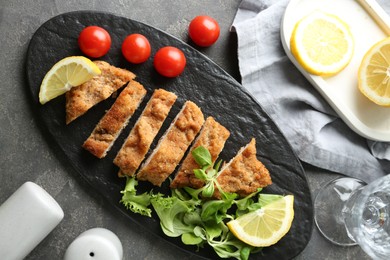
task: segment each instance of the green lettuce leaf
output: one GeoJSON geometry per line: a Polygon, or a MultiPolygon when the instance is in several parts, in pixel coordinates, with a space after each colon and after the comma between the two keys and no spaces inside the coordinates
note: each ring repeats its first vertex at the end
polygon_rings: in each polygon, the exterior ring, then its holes
{"type": "Polygon", "coordinates": [[[146,192],[140,195],[136,195],[136,187],[138,184],[137,180],[133,177],[127,177],[125,188],[121,193],[123,194],[121,199],[120,202],[128,209],[135,213],[150,217],[152,212],[150,208],[149,208],[151,196],[147,193],[146,192]]]}
{"type": "Polygon", "coordinates": [[[207,167],[207,168],[213,165],[213,164],[210,152],[205,147],[201,146],[195,148],[191,153],[194,159],[201,168],[207,167]]]}
{"type": "Polygon", "coordinates": [[[177,196],[169,197],[165,197],[161,194],[156,194],[151,199],[151,203],[158,216],[160,220],[160,224],[164,233],[168,236],[172,237],[176,237],[180,236],[185,233],[191,233],[195,226],[193,225],[189,225],[183,222],[184,216],[188,213],[194,211],[196,203],[191,200],[187,201],[180,200],[177,196]]]}
{"type": "Polygon", "coordinates": [[[168,196],[160,193],[154,194],[151,192],[138,195],[136,189],[138,183],[135,178],[127,178],[125,189],[121,191],[122,195],[121,203],[133,212],[151,217],[151,209],[148,207],[151,205],[157,214],[160,220],[160,225],[164,234],[170,237],[181,237],[181,241],[187,245],[197,246],[198,249],[206,244],[210,245],[220,258],[225,258],[248,259],[250,254],[260,251],[262,248],[256,248],[244,243],[235,237],[230,231],[226,224],[227,220],[232,219],[252,211],[256,210],[281,197],[281,195],[265,194],[259,194],[260,189],[244,198],[238,198],[238,195],[233,193],[225,193],[220,187],[217,180],[218,171],[223,161],[220,161],[214,165],[209,152],[205,147],[199,147],[193,150],[192,154],[194,158],[199,165],[199,169],[194,170],[195,176],[204,181],[205,185],[198,189],[186,187],[182,189],[172,189],[172,194],[168,196]],[[211,198],[215,191],[217,188],[222,199],[216,201],[211,198]]]}

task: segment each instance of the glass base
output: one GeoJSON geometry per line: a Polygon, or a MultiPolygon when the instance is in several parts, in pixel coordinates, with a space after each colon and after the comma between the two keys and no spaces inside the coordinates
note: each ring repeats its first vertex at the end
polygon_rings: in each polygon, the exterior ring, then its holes
{"type": "Polygon", "coordinates": [[[323,236],[336,245],[345,246],[352,246],[358,244],[350,238],[344,224],[344,219],[342,213],[343,207],[350,196],[352,192],[367,184],[359,179],[342,177],[331,181],[321,188],[315,199],[314,206],[315,212],[314,219],[317,227],[323,236]]]}

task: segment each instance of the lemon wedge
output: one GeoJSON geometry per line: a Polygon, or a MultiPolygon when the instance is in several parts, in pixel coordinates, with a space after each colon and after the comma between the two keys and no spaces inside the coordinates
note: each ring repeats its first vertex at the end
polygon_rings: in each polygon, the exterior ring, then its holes
{"type": "Polygon", "coordinates": [[[40,103],[43,104],[68,91],[75,86],[81,85],[95,76],[101,74],[100,69],[89,59],[85,57],[81,56],[72,56],[63,59],[57,62],[46,74],[44,78],[40,87],[39,98],[40,103]]]}
{"type": "Polygon", "coordinates": [[[361,62],[358,73],[358,86],[360,91],[368,98],[375,103],[382,106],[390,106],[390,37],[380,41],[372,46],[367,52],[364,56],[361,62]]]}
{"type": "Polygon", "coordinates": [[[264,247],[272,245],[278,242],[290,229],[294,215],[294,208],[293,210],[294,198],[292,195],[288,195],[276,200],[257,210],[238,217],[238,218],[227,223],[227,225],[232,233],[240,240],[250,245],[257,247],[264,247]]]}
{"type": "Polygon", "coordinates": [[[348,65],[352,57],[354,50],[354,41],[348,25],[337,16],[319,11],[315,11],[302,19],[295,25],[290,42],[291,51],[296,59],[305,70],[312,74],[322,76],[331,76],[337,74],[348,65]]]}

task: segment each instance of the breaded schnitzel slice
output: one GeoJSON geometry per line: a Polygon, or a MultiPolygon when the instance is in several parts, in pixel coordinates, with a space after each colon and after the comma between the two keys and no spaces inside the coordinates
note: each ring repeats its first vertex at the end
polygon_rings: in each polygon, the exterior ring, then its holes
{"type": "MultiPolygon", "coordinates": [[[[258,188],[262,188],[272,184],[272,181],[268,169],[256,158],[256,142],[254,138],[252,138],[249,144],[242,148],[240,150],[234,158],[229,161],[226,165],[224,165],[218,175],[217,180],[223,191],[231,193],[236,193],[240,196],[243,197],[255,192],[258,188]]],[[[213,195],[218,198],[221,196],[217,192],[213,195]]]]}
{"type": "Polygon", "coordinates": [[[199,166],[194,159],[191,153],[192,150],[200,146],[202,146],[208,149],[211,155],[212,161],[214,163],[218,157],[224,146],[226,141],[230,135],[230,133],[225,127],[220,124],[212,117],[208,117],[205,122],[199,134],[186,157],[182,163],[175,177],[170,186],[172,188],[190,187],[195,188],[199,188],[204,185],[204,181],[200,180],[194,175],[193,170],[199,168],[199,166]]]}
{"type": "Polygon", "coordinates": [[[188,100],[177,115],[168,129],[164,134],[164,135],[159,141],[152,153],[142,165],[137,175],[138,180],[148,181],[159,187],[174,170],[184,155],[184,154],[200,130],[204,122],[204,116],[199,107],[194,103],[188,100]]]}
{"type": "Polygon", "coordinates": [[[85,142],[84,141],[83,147],[98,158],[102,158],[106,156],[107,153],[123,129],[128,123],[129,120],[142,101],[147,92],[141,84],[135,81],[130,81],[117,98],[112,106],[100,120],[91,134],[85,142]]]}
{"type": "Polygon", "coordinates": [[[133,176],[145,157],[155,137],[159,131],[168,114],[177,98],[177,97],[174,93],[161,89],[156,89],[153,94],[142,113],[113,161],[120,169],[119,176],[133,176]]]}
{"type": "Polygon", "coordinates": [[[101,74],[94,77],[92,79],[81,85],[73,88],[66,93],[66,124],[68,124],[89,110],[93,106],[109,97],[117,90],[136,77],[136,75],[127,70],[115,67],[104,61],[94,61],[101,71],[101,74]]]}

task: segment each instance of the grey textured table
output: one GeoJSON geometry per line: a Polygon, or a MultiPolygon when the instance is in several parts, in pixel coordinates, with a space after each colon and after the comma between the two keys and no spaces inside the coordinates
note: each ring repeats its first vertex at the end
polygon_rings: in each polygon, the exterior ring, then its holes
{"type": "MultiPolygon", "coordinates": [[[[24,65],[27,46],[32,35],[41,24],[56,15],[75,10],[93,10],[106,11],[143,22],[161,29],[187,42],[187,26],[192,18],[200,14],[207,14],[217,19],[221,27],[221,37],[215,45],[201,51],[239,81],[239,75],[236,50],[236,34],[228,32],[241,0],[220,0],[186,1],[163,0],[125,1],[121,0],[105,1],[101,0],[75,1],[47,0],[28,1],[18,0],[0,0],[0,31],[1,35],[0,64],[0,179],[0,204],[4,201],[21,185],[27,181],[32,181],[40,185],[54,197],[64,210],[66,216],[56,229],[29,255],[28,259],[61,259],[68,245],[82,232],[94,227],[103,227],[111,230],[118,235],[124,247],[124,259],[185,259],[192,258],[166,242],[147,232],[118,213],[97,194],[89,190],[85,184],[69,172],[69,168],[53,152],[43,135],[30,109],[29,98],[26,85],[24,65]]],[[[312,237],[306,249],[295,259],[369,259],[359,247],[337,247],[326,241],[314,227],[312,237]]],[[[322,183],[335,177],[337,175],[304,164],[313,197],[322,183]]]]}

